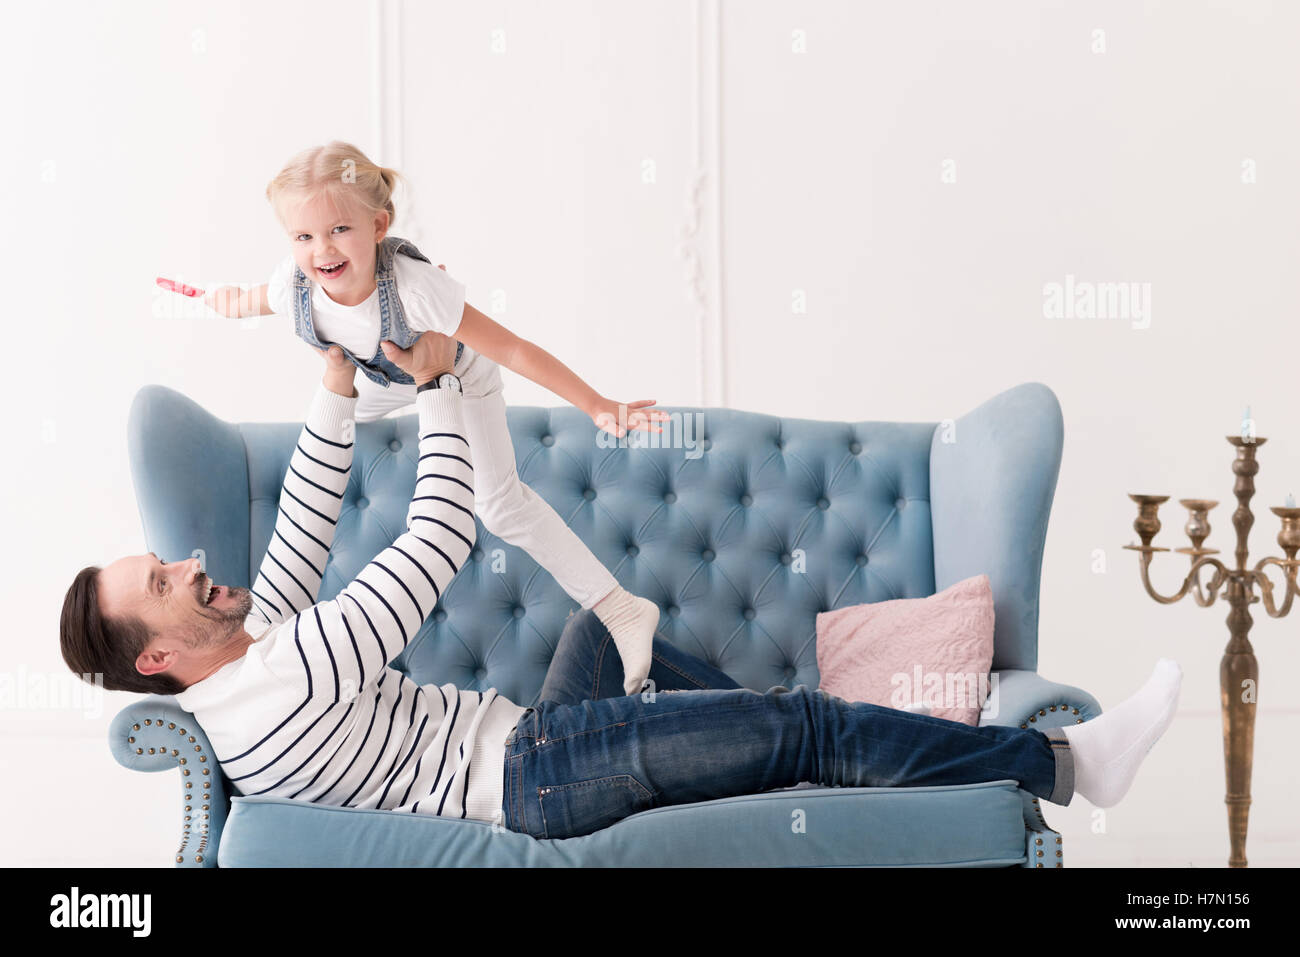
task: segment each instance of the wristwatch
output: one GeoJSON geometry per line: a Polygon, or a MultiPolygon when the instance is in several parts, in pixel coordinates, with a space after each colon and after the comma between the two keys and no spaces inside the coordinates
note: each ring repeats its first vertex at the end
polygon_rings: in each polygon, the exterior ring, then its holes
{"type": "Polygon", "coordinates": [[[417,394],[431,389],[444,389],[463,395],[460,378],[452,373],[444,373],[439,376],[417,387],[417,394]]]}

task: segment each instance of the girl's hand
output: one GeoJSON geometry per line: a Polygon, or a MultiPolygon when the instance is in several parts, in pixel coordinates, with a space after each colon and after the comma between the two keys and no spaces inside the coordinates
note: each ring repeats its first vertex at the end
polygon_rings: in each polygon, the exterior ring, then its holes
{"type": "Polygon", "coordinates": [[[204,302],[210,308],[223,315],[233,318],[238,318],[242,317],[243,308],[242,303],[243,291],[237,286],[223,286],[213,289],[204,296],[204,302]]]}
{"type": "Polygon", "coordinates": [[[315,349],[324,359],[326,368],[322,382],[328,390],[347,397],[356,397],[354,383],[356,367],[344,354],[340,346],[332,344],[323,349],[315,349]]]}
{"type": "Polygon", "coordinates": [[[623,404],[607,399],[601,399],[591,417],[598,428],[618,437],[624,437],[627,429],[640,430],[661,433],[663,428],[651,425],[652,422],[667,421],[670,417],[668,413],[657,409],[644,412],[638,410],[654,404],[656,400],[650,399],[623,404]]]}
{"type": "Polygon", "coordinates": [[[156,277],[156,284],[169,291],[190,297],[195,297],[203,295],[203,290],[180,283],[161,277],[156,277]]]}

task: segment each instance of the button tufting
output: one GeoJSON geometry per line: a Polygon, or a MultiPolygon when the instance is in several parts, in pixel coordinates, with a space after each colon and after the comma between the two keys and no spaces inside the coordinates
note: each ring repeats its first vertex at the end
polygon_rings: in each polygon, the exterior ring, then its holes
{"type": "Polygon", "coordinates": [[[743,610],[743,617],[747,620],[753,620],[756,616],[756,611],[752,608],[748,607],[743,610]]]}
{"type": "Polygon", "coordinates": [[[402,443],[397,439],[393,439],[389,444],[390,450],[395,452],[399,451],[402,447],[402,443]]]}
{"type": "Polygon", "coordinates": [[[859,567],[867,565],[867,556],[864,554],[860,554],[855,559],[856,563],[859,567]]]}
{"type": "Polygon", "coordinates": [[[472,552],[472,556],[475,561],[481,561],[483,557],[483,553],[482,549],[475,547],[472,552]]]}
{"type": "Polygon", "coordinates": [[[678,617],[680,614],[680,608],[674,604],[667,605],[666,611],[670,617],[678,617]]]}
{"type": "Polygon", "coordinates": [[[525,613],[525,609],[521,606],[515,606],[512,612],[513,616],[517,619],[524,617],[525,613]]]}
{"type": "Polygon", "coordinates": [[[741,505],[747,507],[751,505],[753,501],[752,496],[746,493],[742,495],[739,501],[741,505]]]}
{"type": "Polygon", "coordinates": [[[906,503],[906,499],[901,497],[896,500],[895,505],[896,510],[901,510],[905,507],[906,503]]]}
{"type": "Polygon", "coordinates": [[[787,553],[782,553],[780,557],[780,562],[784,565],[788,565],[792,563],[792,556],[787,553]]]}
{"type": "Polygon", "coordinates": [[[668,504],[671,504],[675,502],[677,497],[674,492],[669,491],[665,493],[663,497],[663,501],[668,504]]]}
{"type": "Polygon", "coordinates": [[[588,501],[594,500],[596,496],[596,492],[593,488],[589,488],[583,491],[583,497],[588,501]]]}
{"type": "Polygon", "coordinates": [[[368,507],[369,501],[364,497],[357,498],[356,507],[362,509],[368,507]]]}
{"type": "Polygon", "coordinates": [[[859,454],[862,450],[862,446],[858,441],[854,441],[850,444],[849,449],[852,454],[859,454]]]}
{"type": "Polygon", "coordinates": [[[548,447],[553,445],[555,441],[553,434],[545,434],[540,437],[541,444],[548,447]]]}
{"type": "Polygon", "coordinates": [[[715,556],[715,552],[710,548],[706,548],[701,554],[702,561],[709,562],[714,560],[715,556]]]}
{"type": "Polygon", "coordinates": [[[478,668],[475,672],[475,679],[481,681],[485,679],[487,674],[486,670],[482,668],[478,668]]]}
{"type": "Polygon", "coordinates": [[[435,620],[440,622],[446,620],[447,616],[447,612],[443,609],[440,608],[435,611],[435,620]]]}
{"type": "Polygon", "coordinates": [[[817,504],[818,508],[824,510],[828,509],[830,502],[824,497],[822,497],[817,500],[817,504]]]}
{"type": "Polygon", "coordinates": [[[706,451],[710,450],[712,446],[712,442],[710,438],[705,438],[702,442],[702,448],[706,451]]]}
{"type": "Polygon", "coordinates": [[[775,447],[779,450],[783,450],[785,444],[781,439],[777,439],[775,443],[775,447]]]}
{"type": "Polygon", "coordinates": [[[639,548],[636,544],[631,544],[627,546],[626,552],[628,556],[634,557],[639,554],[639,548]]]}

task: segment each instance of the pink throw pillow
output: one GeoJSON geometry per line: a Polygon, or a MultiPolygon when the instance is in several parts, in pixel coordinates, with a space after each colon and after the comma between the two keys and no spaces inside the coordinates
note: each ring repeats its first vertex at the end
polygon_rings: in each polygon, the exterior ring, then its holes
{"type": "Polygon", "coordinates": [[[925,598],[891,600],[861,604],[819,613],[816,617],[817,657],[822,690],[847,700],[904,709],[918,701],[929,706],[930,715],[975,726],[988,692],[989,675],[993,653],[994,607],[989,577],[985,573],[953,584],[943,591],[925,598]]]}

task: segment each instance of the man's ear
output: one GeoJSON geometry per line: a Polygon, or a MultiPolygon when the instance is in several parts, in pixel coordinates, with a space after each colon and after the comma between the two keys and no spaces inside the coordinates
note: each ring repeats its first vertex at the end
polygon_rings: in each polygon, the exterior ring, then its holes
{"type": "Polygon", "coordinates": [[[150,645],[137,657],[135,664],[137,671],[141,674],[147,676],[165,672],[175,664],[178,654],[177,650],[168,650],[160,649],[151,641],[150,645]]]}

